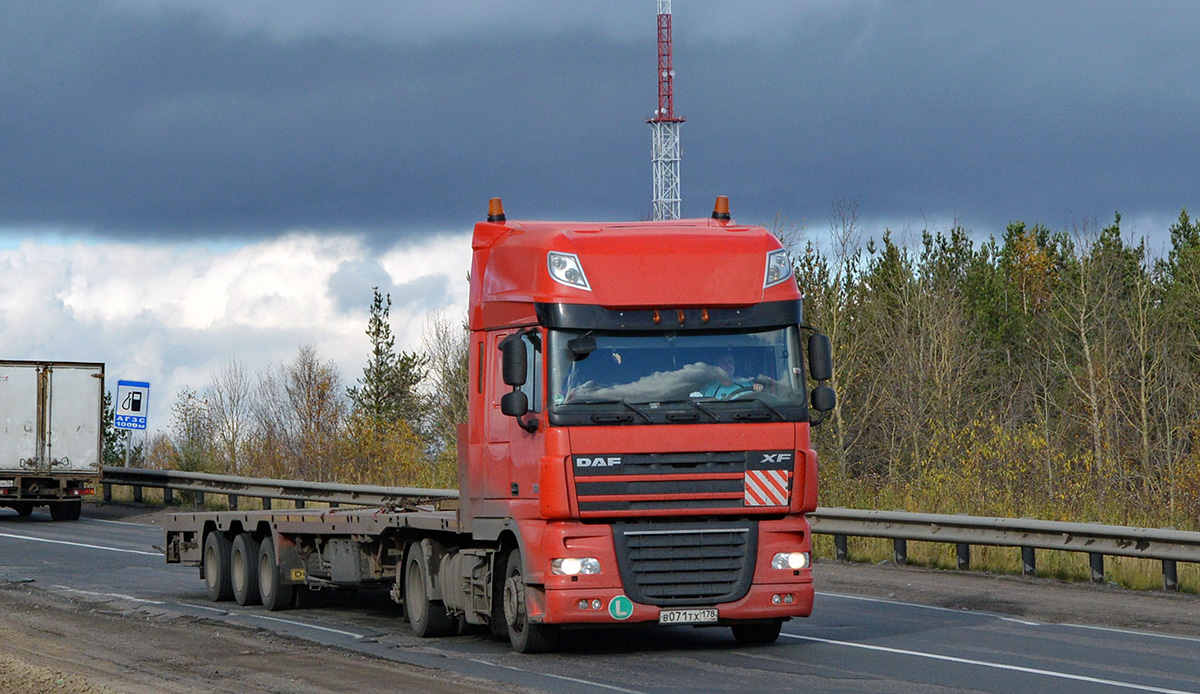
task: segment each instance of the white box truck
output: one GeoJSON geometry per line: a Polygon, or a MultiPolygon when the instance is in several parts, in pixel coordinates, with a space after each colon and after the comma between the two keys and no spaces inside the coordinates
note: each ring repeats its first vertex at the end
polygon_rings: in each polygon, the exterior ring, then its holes
{"type": "Polygon", "coordinates": [[[22,361],[0,361],[0,507],[14,508],[21,516],[29,515],[36,506],[48,506],[53,520],[79,519],[83,497],[94,494],[102,466],[104,364],[98,363],[22,361]]]}

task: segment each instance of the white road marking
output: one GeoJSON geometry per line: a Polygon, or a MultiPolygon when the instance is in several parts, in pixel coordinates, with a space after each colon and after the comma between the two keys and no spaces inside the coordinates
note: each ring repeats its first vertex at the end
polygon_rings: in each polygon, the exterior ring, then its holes
{"type": "Polygon", "coordinates": [[[287,624],[300,627],[323,631],[347,636],[357,639],[367,638],[367,635],[326,627],[300,622],[250,613],[236,612],[232,612],[229,614],[243,617],[263,620],[287,624]]]}
{"type": "Polygon", "coordinates": [[[92,519],[81,519],[75,522],[88,523],[94,523],[113,524],[127,526],[131,526],[156,530],[160,530],[162,529],[158,526],[140,523],[135,523],[98,519],[92,519]]]}
{"type": "Polygon", "coordinates": [[[158,605],[165,605],[165,602],[140,598],[124,594],[106,593],[82,590],[60,585],[55,585],[54,588],[73,593],[98,597],[105,597],[119,599],[131,602],[158,605]]]}
{"type": "Polygon", "coordinates": [[[1180,635],[1139,631],[1119,628],[1089,625],[1071,624],[1064,623],[1055,625],[1065,627],[1108,632],[1146,637],[1151,637],[1200,643],[1200,638],[1180,635]]]}
{"type": "Polygon", "coordinates": [[[782,637],[800,640],[922,658],[1017,672],[1141,691],[1154,692],[1162,694],[1197,694],[1193,692],[1159,687],[1035,668],[964,658],[911,650],[792,634],[781,634],[782,637]]]}
{"type": "Polygon", "coordinates": [[[936,611],[941,611],[959,614],[968,614],[983,615],[995,618],[999,620],[1011,622],[1027,626],[1041,626],[1040,623],[1005,616],[993,613],[973,610],[965,610],[886,599],[822,592],[816,592],[817,595],[841,599],[854,600],[892,605],[897,605],[936,611]]]}
{"type": "Polygon", "coordinates": [[[467,658],[471,662],[524,673],[529,675],[542,676],[574,683],[617,691],[626,694],[644,694],[644,692],[628,689],[593,681],[541,672],[526,670],[517,667],[495,663],[479,659],[467,658]]]}
{"type": "Polygon", "coordinates": [[[94,545],[90,544],[25,536],[4,533],[0,533],[0,537],[4,537],[31,541],[80,547],[108,551],[159,557],[165,556],[160,552],[151,552],[94,545]]]}

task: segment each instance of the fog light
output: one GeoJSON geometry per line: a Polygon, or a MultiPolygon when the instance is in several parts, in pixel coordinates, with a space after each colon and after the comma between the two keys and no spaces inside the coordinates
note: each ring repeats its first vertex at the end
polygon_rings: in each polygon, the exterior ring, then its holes
{"type": "Polygon", "coordinates": [[[553,574],[573,576],[582,574],[587,575],[600,573],[601,568],[598,560],[594,558],[589,557],[585,558],[566,558],[554,559],[551,566],[553,574]]]}
{"type": "Polygon", "coordinates": [[[787,604],[792,604],[794,601],[794,596],[791,594],[786,594],[784,597],[784,602],[787,604]]]}
{"type": "Polygon", "coordinates": [[[806,552],[788,552],[775,554],[772,561],[772,568],[777,569],[797,570],[809,567],[809,554],[806,552]]]}
{"type": "Polygon", "coordinates": [[[577,605],[578,609],[583,610],[587,610],[589,605],[588,601],[585,599],[580,599],[577,605]]]}
{"type": "Polygon", "coordinates": [[[592,604],[592,609],[598,610],[602,608],[603,602],[599,599],[593,599],[592,604]]]}
{"type": "Polygon", "coordinates": [[[782,603],[782,599],[781,595],[775,593],[772,597],[772,603],[777,605],[782,603]]]}

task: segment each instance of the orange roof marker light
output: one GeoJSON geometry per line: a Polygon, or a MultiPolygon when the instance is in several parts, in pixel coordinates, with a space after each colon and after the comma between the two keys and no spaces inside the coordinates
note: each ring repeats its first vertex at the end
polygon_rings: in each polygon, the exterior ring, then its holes
{"type": "Polygon", "coordinates": [[[505,222],[506,218],[503,207],[502,199],[498,197],[489,198],[487,222],[505,222]]]}
{"type": "Polygon", "coordinates": [[[724,221],[729,221],[731,218],[729,210],[729,200],[727,196],[719,195],[716,199],[712,215],[712,219],[724,221]]]}

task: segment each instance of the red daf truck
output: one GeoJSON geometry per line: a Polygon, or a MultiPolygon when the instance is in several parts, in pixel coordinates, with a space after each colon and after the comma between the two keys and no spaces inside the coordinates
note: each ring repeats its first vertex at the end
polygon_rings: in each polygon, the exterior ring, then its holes
{"type": "Polygon", "coordinates": [[[676,624],[731,627],[738,642],[774,642],[785,620],[809,615],[813,604],[808,513],[817,506],[817,460],[808,431],[834,405],[829,339],[803,324],[802,301],[786,251],[765,228],[734,224],[723,196],[710,219],[628,223],[507,221],[498,198],[474,230],[470,293],[469,420],[459,431],[459,504],[453,511],[429,507],[196,513],[178,513],[166,524],[166,561],[199,566],[211,597],[281,609],[294,605],[298,589],[388,586],[419,637],[449,635],[468,625],[487,625],[520,652],[551,651],[562,628],[676,624]]]}

